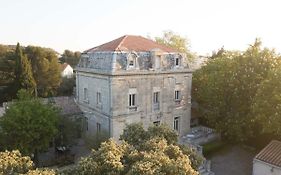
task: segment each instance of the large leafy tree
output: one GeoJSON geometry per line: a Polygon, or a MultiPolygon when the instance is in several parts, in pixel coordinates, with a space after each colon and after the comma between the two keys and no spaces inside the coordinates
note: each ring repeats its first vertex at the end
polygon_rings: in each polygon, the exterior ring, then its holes
{"type": "Polygon", "coordinates": [[[71,173],[88,175],[109,174],[122,175],[120,174],[137,175],[172,174],[195,175],[199,173],[191,167],[190,162],[188,156],[184,154],[178,146],[174,145],[169,145],[165,139],[159,138],[155,138],[149,140],[144,143],[143,150],[138,150],[124,141],[120,144],[118,144],[112,139],[102,143],[100,148],[97,151],[93,150],[90,156],[85,158],[81,160],[77,168],[71,173]]]}
{"type": "Polygon", "coordinates": [[[195,54],[190,51],[190,44],[188,39],[177,34],[172,31],[164,31],[163,34],[163,36],[159,37],[155,37],[155,41],[160,44],[163,44],[167,46],[175,49],[182,53],[184,53],[189,60],[190,61],[191,61],[195,58],[195,54]]]}
{"type": "Polygon", "coordinates": [[[199,103],[201,116],[207,121],[209,125],[213,127],[223,134],[224,138],[233,141],[243,141],[252,136],[255,128],[255,123],[251,115],[251,106],[254,102],[255,95],[261,83],[267,76],[270,69],[274,68],[278,64],[280,56],[273,51],[266,48],[262,48],[260,40],[256,40],[245,52],[236,52],[221,50],[210,59],[207,64],[195,72],[193,78],[193,98],[199,103]]]}
{"type": "Polygon", "coordinates": [[[203,160],[203,157],[194,150],[186,146],[177,144],[178,140],[178,137],[176,132],[168,127],[167,125],[161,125],[157,126],[155,125],[149,126],[147,130],[144,129],[141,123],[133,123],[128,125],[127,125],[124,130],[122,136],[121,134],[120,139],[125,141],[136,148],[138,150],[148,150],[145,144],[147,142],[152,139],[164,139],[167,144],[170,145],[177,145],[185,155],[188,155],[190,160],[191,160],[191,165],[195,170],[199,167],[203,160]]]}
{"type": "Polygon", "coordinates": [[[18,43],[16,47],[15,54],[15,80],[14,85],[16,88],[16,90],[23,89],[25,89],[33,93],[37,92],[36,91],[36,83],[33,77],[33,75],[31,65],[27,57],[23,53],[19,43],[18,43]]]}
{"type": "Polygon", "coordinates": [[[35,157],[37,152],[46,148],[49,146],[49,142],[52,141],[57,132],[58,118],[58,110],[48,104],[42,104],[40,100],[32,97],[27,91],[20,90],[18,94],[19,99],[14,101],[9,104],[8,108],[5,113],[0,119],[0,131],[4,138],[4,143],[3,148],[11,150],[17,149],[26,154],[30,154],[35,153],[35,157]]]}
{"type": "Polygon", "coordinates": [[[254,99],[254,103],[252,105],[252,115],[255,121],[260,125],[263,132],[264,133],[268,133],[273,135],[277,135],[280,139],[281,133],[281,81],[280,83],[281,75],[281,67],[277,67],[277,68],[271,70],[268,75],[266,79],[261,83],[258,89],[254,99]]]}
{"type": "Polygon", "coordinates": [[[38,96],[44,97],[52,95],[55,95],[58,88],[61,82],[60,65],[58,61],[57,53],[51,49],[47,48],[37,47],[33,46],[29,46],[25,48],[25,52],[30,61],[32,66],[32,70],[37,86],[38,96]]]}
{"type": "Polygon", "coordinates": [[[47,169],[34,169],[34,165],[30,157],[26,156],[22,156],[20,152],[17,150],[16,150],[9,152],[11,151],[0,152],[0,174],[7,175],[21,174],[26,175],[39,175],[37,174],[44,175],[55,175],[55,171],[47,169]]]}

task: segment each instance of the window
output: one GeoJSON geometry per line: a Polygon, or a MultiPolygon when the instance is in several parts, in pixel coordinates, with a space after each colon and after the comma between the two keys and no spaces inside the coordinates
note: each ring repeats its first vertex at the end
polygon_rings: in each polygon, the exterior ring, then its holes
{"type": "Polygon", "coordinates": [[[180,130],[179,125],[179,120],[180,118],[179,117],[175,117],[174,120],[174,130],[178,132],[179,132],[179,128],[180,130]]]}
{"type": "Polygon", "coordinates": [[[159,102],[160,92],[154,92],[153,95],[153,109],[154,111],[158,111],[160,107],[159,102]]]}
{"type": "Polygon", "coordinates": [[[129,94],[129,107],[134,107],[136,104],[136,100],[135,102],[136,98],[136,94],[129,94]]]}
{"type": "Polygon", "coordinates": [[[97,92],[97,104],[101,104],[101,93],[99,92],[97,92]]]}
{"type": "Polygon", "coordinates": [[[134,66],[134,61],[132,60],[129,61],[129,66],[134,66]]]}
{"type": "Polygon", "coordinates": [[[88,101],[88,89],[86,88],[84,88],[84,101],[88,101]]]}
{"type": "Polygon", "coordinates": [[[159,94],[161,93],[157,92],[154,92],[153,95],[153,103],[155,104],[159,103],[159,94]]]}
{"type": "Polygon", "coordinates": [[[160,125],[160,121],[156,121],[152,123],[156,126],[159,126],[160,125]]]}
{"type": "Polygon", "coordinates": [[[180,58],[175,58],[175,65],[178,66],[179,66],[180,62],[180,58]]]}
{"type": "Polygon", "coordinates": [[[99,134],[101,130],[101,124],[99,123],[96,124],[97,134],[99,134]]]}
{"type": "Polygon", "coordinates": [[[88,118],[86,116],[85,121],[85,125],[86,127],[85,128],[87,132],[89,128],[88,125],[88,118]]]}
{"type": "Polygon", "coordinates": [[[177,90],[175,92],[175,100],[178,101],[180,100],[180,92],[181,91],[177,90]]]}

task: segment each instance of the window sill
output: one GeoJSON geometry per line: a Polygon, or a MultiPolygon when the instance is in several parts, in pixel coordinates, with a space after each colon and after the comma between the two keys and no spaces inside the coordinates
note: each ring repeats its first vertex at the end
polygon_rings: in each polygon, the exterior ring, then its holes
{"type": "Polygon", "coordinates": [[[83,100],[84,103],[89,104],[89,100],[87,99],[88,100],[83,100]]]}
{"type": "Polygon", "coordinates": [[[137,110],[137,106],[129,106],[129,112],[136,112],[137,110]]]}

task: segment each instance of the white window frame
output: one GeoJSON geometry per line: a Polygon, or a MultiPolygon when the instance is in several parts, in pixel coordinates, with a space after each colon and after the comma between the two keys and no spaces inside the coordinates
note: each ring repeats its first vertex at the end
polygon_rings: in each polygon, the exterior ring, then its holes
{"type": "Polygon", "coordinates": [[[174,95],[175,102],[176,101],[180,101],[181,99],[181,91],[179,90],[175,90],[174,95]]]}
{"type": "Polygon", "coordinates": [[[88,98],[89,93],[88,95],[88,90],[89,89],[85,88],[83,90],[83,98],[84,102],[89,102],[89,96],[88,98]]]}
{"type": "Polygon", "coordinates": [[[180,131],[180,117],[178,116],[176,117],[174,117],[173,126],[174,130],[178,132],[180,131]]]}
{"type": "Polygon", "coordinates": [[[129,107],[135,107],[136,105],[136,93],[130,93],[129,96],[129,107]]]}
{"type": "Polygon", "coordinates": [[[159,97],[160,99],[160,92],[158,91],[154,92],[153,93],[153,104],[159,104],[160,100],[159,97]]]}
{"type": "Polygon", "coordinates": [[[180,66],[181,62],[180,64],[181,60],[181,59],[177,57],[176,59],[175,57],[175,65],[176,67],[180,66]]]}
{"type": "Polygon", "coordinates": [[[101,100],[102,96],[101,98],[101,94],[102,93],[98,92],[96,94],[96,100],[97,104],[101,104],[102,102],[102,98],[101,100]]]}

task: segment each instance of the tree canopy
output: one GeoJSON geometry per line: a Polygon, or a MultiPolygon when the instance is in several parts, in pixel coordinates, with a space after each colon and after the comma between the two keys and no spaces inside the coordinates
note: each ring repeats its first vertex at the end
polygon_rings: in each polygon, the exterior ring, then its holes
{"type": "Polygon", "coordinates": [[[124,133],[120,138],[122,140],[118,143],[112,139],[103,142],[98,150],[93,149],[91,155],[81,160],[76,168],[72,171],[66,173],[73,174],[82,174],[87,175],[94,174],[111,174],[144,175],[165,174],[169,175],[178,174],[194,175],[199,173],[196,170],[203,160],[201,156],[199,156],[197,152],[187,147],[181,146],[176,144],[177,136],[174,131],[163,125],[157,126],[150,126],[146,131],[139,122],[125,126],[124,133]]]}
{"type": "Polygon", "coordinates": [[[79,62],[81,54],[82,53],[78,51],[74,52],[69,50],[65,50],[61,57],[58,59],[63,63],[68,63],[71,67],[75,67],[79,62]]]}
{"type": "Polygon", "coordinates": [[[256,94],[253,101],[254,101],[252,105],[252,114],[253,118],[261,127],[263,132],[266,133],[270,133],[275,135],[279,137],[280,139],[281,133],[281,84],[280,80],[281,76],[281,68],[280,66],[273,69],[271,69],[268,74],[267,78],[260,84],[256,94]]]}
{"type": "Polygon", "coordinates": [[[20,152],[17,150],[16,150],[9,152],[11,151],[0,152],[0,174],[7,175],[21,174],[26,175],[39,175],[37,174],[44,175],[55,175],[55,171],[47,169],[34,169],[34,165],[30,157],[26,156],[22,156],[20,152]]]}
{"type": "Polygon", "coordinates": [[[46,148],[49,146],[49,142],[53,139],[57,132],[58,114],[58,110],[52,106],[48,104],[43,104],[40,100],[29,95],[27,91],[20,90],[18,94],[19,99],[14,101],[9,104],[7,109],[4,115],[0,118],[0,122],[1,134],[4,138],[4,144],[2,148],[12,150],[18,149],[25,154],[31,154],[46,148]]]}
{"type": "Polygon", "coordinates": [[[187,59],[190,61],[191,61],[195,58],[195,54],[190,51],[190,44],[188,39],[177,34],[172,31],[164,31],[162,37],[155,37],[155,41],[160,44],[163,44],[169,47],[173,48],[177,50],[181,53],[185,54],[187,59]]]}
{"type": "Polygon", "coordinates": [[[257,39],[245,52],[233,51],[229,51],[222,49],[212,57],[205,66],[195,72],[193,76],[193,99],[198,102],[201,116],[207,121],[209,125],[221,132],[224,137],[232,141],[244,141],[253,136],[253,133],[256,129],[257,124],[253,118],[251,107],[255,102],[254,100],[257,92],[261,84],[267,77],[269,71],[279,65],[280,60],[280,56],[273,50],[261,47],[261,41],[257,39]]]}

